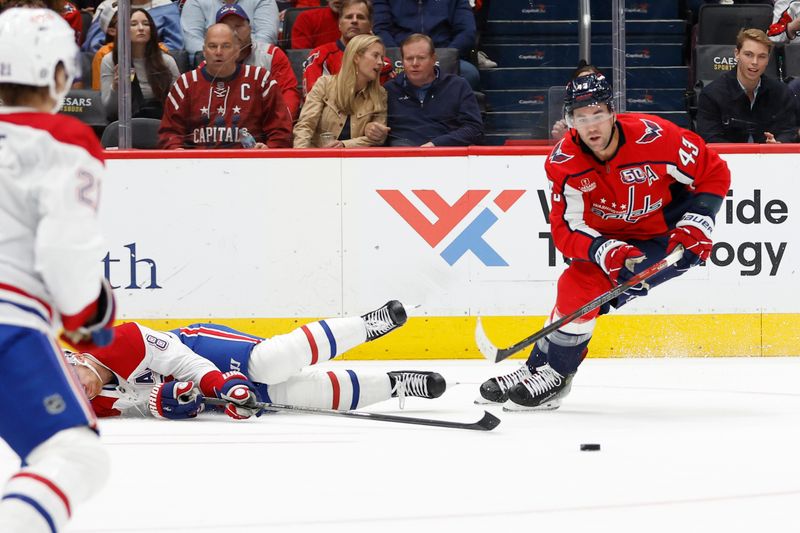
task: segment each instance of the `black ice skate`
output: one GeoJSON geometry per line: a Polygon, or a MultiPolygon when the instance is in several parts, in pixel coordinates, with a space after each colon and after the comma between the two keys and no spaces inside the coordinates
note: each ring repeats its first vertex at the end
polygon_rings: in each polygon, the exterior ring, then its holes
{"type": "Polygon", "coordinates": [[[503,411],[548,410],[553,410],[560,407],[561,399],[565,397],[570,391],[574,374],[563,376],[546,364],[538,369],[529,377],[519,382],[508,390],[508,401],[504,404],[503,411]]]}
{"type": "Polygon", "coordinates": [[[387,373],[390,379],[391,391],[392,398],[397,397],[400,401],[400,408],[404,408],[404,402],[406,397],[418,397],[431,399],[440,397],[446,391],[446,382],[442,375],[438,373],[429,371],[392,371],[387,373]]]}
{"type": "Polygon", "coordinates": [[[403,325],[407,320],[407,314],[402,304],[398,300],[393,300],[388,302],[380,308],[366,314],[361,317],[365,322],[367,334],[366,341],[371,341],[376,339],[403,325]]]}
{"type": "Polygon", "coordinates": [[[475,404],[505,403],[508,399],[508,390],[515,385],[524,379],[532,375],[527,363],[523,363],[517,370],[508,374],[492,378],[484,382],[480,387],[480,393],[481,397],[475,400],[475,404]]]}

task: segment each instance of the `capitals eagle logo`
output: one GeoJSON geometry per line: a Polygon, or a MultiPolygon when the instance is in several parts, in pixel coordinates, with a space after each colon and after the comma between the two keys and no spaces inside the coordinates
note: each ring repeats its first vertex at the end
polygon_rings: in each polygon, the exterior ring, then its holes
{"type": "Polygon", "coordinates": [[[561,149],[564,139],[556,144],[549,158],[551,163],[556,164],[561,164],[570,160],[575,156],[564,153],[561,149]]]}
{"type": "Polygon", "coordinates": [[[660,137],[661,137],[663,129],[660,125],[650,120],[646,119],[640,119],[642,123],[647,127],[643,135],[635,142],[638,144],[648,144],[653,142],[660,137]]]}

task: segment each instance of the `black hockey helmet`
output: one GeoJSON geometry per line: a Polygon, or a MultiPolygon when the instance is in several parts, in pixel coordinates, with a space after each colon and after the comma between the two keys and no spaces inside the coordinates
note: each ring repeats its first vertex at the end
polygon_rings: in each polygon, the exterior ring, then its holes
{"type": "Polygon", "coordinates": [[[577,77],[571,80],[566,87],[566,94],[563,108],[564,116],[569,126],[573,128],[572,119],[573,111],[578,108],[603,104],[607,105],[610,112],[614,113],[613,94],[613,89],[603,74],[599,73],[589,73],[577,77]]]}

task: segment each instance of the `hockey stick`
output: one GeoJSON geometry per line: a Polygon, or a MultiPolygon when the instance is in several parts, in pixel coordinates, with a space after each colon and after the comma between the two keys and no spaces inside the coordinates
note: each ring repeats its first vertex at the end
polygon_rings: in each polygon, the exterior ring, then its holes
{"type": "Polygon", "coordinates": [[[614,299],[631,288],[645,281],[658,273],[675,264],[683,255],[684,248],[679,245],[668,256],[594,299],[572,313],[561,318],[522,340],[506,348],[497,348],[489,339],[483,328],[480,317],[478,317],[475,333],[476,343],[481,353],[490,361],[497,363],[524,349],[543,337],[553,332],[589,312],[614,299]]]}
{"type": "MultiPolygon", "coordinates": [[[[398,416],[375,413],[362,412],[349,410],[339,410],[288,405],[262,402],[256,402],[255,407],[261,409],[269,411],[288,411],[306,414],[334,416],[363,419],[368,420],[399,423],[471,430],[488,431],[492,430],[500,424],[500,419],[485,410],[481,419],[476,422],[467,423],[420,418],[398,416]]],[[[216,398],[204,397],[204,404],[219,406],[227,406],[228,402],[216,398]]]]}

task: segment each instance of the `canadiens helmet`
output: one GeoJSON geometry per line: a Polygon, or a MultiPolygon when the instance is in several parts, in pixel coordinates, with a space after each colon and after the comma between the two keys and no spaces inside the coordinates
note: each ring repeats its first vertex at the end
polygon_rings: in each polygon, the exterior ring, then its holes
{"type": "Polygon", "coordinates": [[[0,83],[40,87],[48,87],[51,96],[56,102],[56,111],[60,108],[63,98],[71,86],[74,78],[79,75],[79,50],[76,44],[73,30],[59,14],[48,9],[26,8],[12,8],[0,13],[0,83]],[[63,65],[67,78],[67,82],[61,91],[57,91],[55,79],[56,68],[59,64],[63,65]]]}
{"type": "Polygon", "coordinates": [[[569,126],[573,128],[572,119],[573,111],[578,108],[606,104],[610,112],[614,113],[613,94],[613,89],[603,74],[597,73],[589,73],[577,77],[571,80],[566,87],[566,94],[563,108],[564,116],[569,126]]]}

